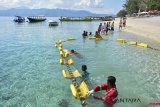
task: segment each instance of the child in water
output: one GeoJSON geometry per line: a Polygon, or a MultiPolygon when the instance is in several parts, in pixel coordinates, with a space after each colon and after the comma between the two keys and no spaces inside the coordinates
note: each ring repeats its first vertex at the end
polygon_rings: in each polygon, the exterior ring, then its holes
{"type": "Polygon", "coordinates": [[[89,36],[92,36],[92,32],[89,32],[89,36]]]}
{"type": "Polygon", "coordinates": [[[83,58],[82,57],[79,53],[72,49],[70,52],[70,55],[74,55],[79,58],[83,58]]]}
{"type": "Polygon", "coordinates": [[[89,74],[91,74],[87,72],[87,66],[86,65],[82,65],[82,70],[83,72],[82,77],[84,80],[85,81],[89,80],[89,74]]]}
{"type": "Polygon", "coordinates": [[[97,38],[102,38],[98,31],[96,31],[95,36],[97,38]]]}

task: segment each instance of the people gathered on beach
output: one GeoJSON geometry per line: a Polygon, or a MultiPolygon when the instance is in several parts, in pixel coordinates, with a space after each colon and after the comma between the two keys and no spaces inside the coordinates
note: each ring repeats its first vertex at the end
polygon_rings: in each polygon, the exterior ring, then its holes
{"type": "Polygon", "coordinates": [[[126,17],[121,17],[123,18],[120,18],[119,26],[119,30],[122,30],[122,27],[126,27],[126,17]]]}

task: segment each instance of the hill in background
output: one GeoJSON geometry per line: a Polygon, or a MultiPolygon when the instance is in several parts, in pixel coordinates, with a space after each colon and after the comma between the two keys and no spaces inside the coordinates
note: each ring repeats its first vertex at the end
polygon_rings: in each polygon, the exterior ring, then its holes
{"type": "Polygon", "coordinates": [[[35,9],[19,8],[15,8],[13,9],[1,9],[0,12],[0,16],[17,16],[15,15],[24,16],[33,16],[40,15],[44,15],[48,17],[58,17],[62,16],[69,17],[78,17],[93,16],[115,16],[112,14],[97,14],[84,10],[77,10],[61,9],[44,9],[46,8],[39,9],[35,9]]]}

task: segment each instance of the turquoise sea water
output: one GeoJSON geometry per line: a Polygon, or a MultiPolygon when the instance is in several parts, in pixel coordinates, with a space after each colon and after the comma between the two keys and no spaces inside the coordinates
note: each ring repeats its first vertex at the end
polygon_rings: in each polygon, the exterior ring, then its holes
{"type": "MultiPolygon", "coordinates": [[[[69,103],[69,107],[81,107],[79,100],[74,99],[71,93],[69,85],[70,85],[71,81],[63,77],[62,72],[63,67],[59,63],[59,53],[54,46],[56,40],[64,40],[69,37],[74,37],[78,40],[64,43],[64,48],[69,49],[74,49],[82,55],[84,59],[73,58],[75,62],[75,67],[79,70],[82,64],[86,64],[88,67],[88,72],[90,72],[90,80],[94,86],[106,83],[106,77],[112,75],[117,78],[117,82],[116,82],[119,94],[118,98],[133,98],[140,99],[142,103],[117,103],[114,107],[148,107],[147,104],[151,102],[160,102],[160,51],[156,51],[151,49],[147,49],[129,45],[116,43],[115,40],[119,38],[124,38],[128,40],[132,40],[140,42],[144,42],[150,44],[151,47],[159,48],[160,44],[156,42],[146,38],[139,37],[135,35],[121,31],[120,33],[117,28],[114,33],[104,37],[109,39],[107,41],[103,41],[83,40],[81,36],[83,30],[91,31],[94,32],[97,28],[99,22],[86,22],[62,23],[57,27],[49,27],[47,22],[37,23],[22,23],[20,24],[14,23],[10,17],[1,17],[0,20],[0,107],[60,107],[60,102],[65,102],[69,103]]],[[[103,102],[88,98],[87,101],[89,107],[105,107],[103,102]]]]}

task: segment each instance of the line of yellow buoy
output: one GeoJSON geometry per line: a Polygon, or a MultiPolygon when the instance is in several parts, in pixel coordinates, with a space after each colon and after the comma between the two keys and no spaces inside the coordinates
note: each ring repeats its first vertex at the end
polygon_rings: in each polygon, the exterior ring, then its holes
{"type": "Polygon", "coordinates": [[[86,83],[83,81],[79,84],[77,83],[76,78],[82,78],[82,77],[79,71],[77,70],[73,72],[70,68],[71,67],[69,66],[74,64],[74,60],[70,58],[69,59],[70,53],[67,49],[63,49],[63,45],[62,43],[67,41],[76,40],[75,38],[69,38],[65,41],[56,41],[55,47],[59,50],[60,56],[60,64],[62,65],[66,65],[68,69],[66,70],[62,70],[62,73],[65,78],[70,78],[72,79],[72,83],[70,84],[70,88],[72,93],[75,98],[80,100],[81,102],[82,107],[87,107],[87,105],[86,100],[85,100],[87,96],[87,91],[88,93],[89,89],[86,83]]]}
{"type": "Polygon", "coordinates": [[[129,45],[134,45],[145,48],[149,48],[148,44],[142,43],[138,43],[134,41],[128,41],[128,42],[124,39],[117,39],[116,42],[123,43],[127,43],[129,45]]]}

